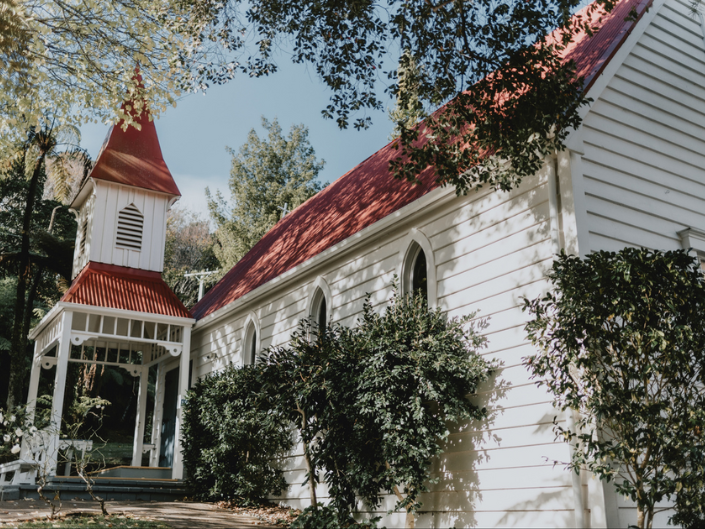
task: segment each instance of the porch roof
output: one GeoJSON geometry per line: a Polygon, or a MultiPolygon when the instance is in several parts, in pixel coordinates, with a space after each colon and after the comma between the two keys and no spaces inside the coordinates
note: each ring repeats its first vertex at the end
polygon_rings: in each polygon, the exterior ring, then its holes
{"type": "Polygon", "coordinates": [[[74,280],[71,286],[60,301],[72,303],[178,317],[190,318],[188,310],[163,280],[160,273],[95,262],[89,262],[74,280]]]}

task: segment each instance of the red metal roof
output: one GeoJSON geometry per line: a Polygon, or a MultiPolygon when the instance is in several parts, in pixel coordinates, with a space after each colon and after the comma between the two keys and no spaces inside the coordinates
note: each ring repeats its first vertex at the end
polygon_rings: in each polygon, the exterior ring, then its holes
{"type": "MultiPolygon", "coordinates": [[[[599,28],[592,38],[583,33],[577,35],[564,53],[566,60],[575,60],[577,76],[584,78],[585,89],[587,90],[591,87],[631,32],[637,23],[652,4],[653,0],[621,0],[614,7],[610,13],[606,14],[602,10],[597,10],[592,15],[592,25],[599,28]],[[636,12],[635,19],[626,20],[630,15],[633,8],[636,12]]],[[[576,16],[584,16],[589,8],[589,6],[582,9],[576,16]]]]}
{"type": "Polygon", "coordinates": [[[180,192],[163,158],[154,122],[150,120],[146,110],[136,121],[141,127],[141,131],[131,125],[124,130],[121,123],[111,128],[90,176],[95,179],[104,180],[179,196],[180,192]]]}
{"type": "Polygon", "coordinates": [[[89,262],[75,279],[70,288],[62,297],[61,301],[80,304],[179,317],[190,317],[187,309],[164,281],[160,273],[94,262],[89,262]]]}
{"type": "MultiPolygon", "coordinates": [[[[399,153],[389,144],[287,215],[268,232],[191,310],[192,317],[200,319],[229,304],[260,286],[416,200],[436,187],[434,171],[429,168],[420,175],[421,185],[415,185],[392,178],[388,164],[399,153]]],[[[565,51],[566,60],[575,60],[578,75],[585,77],[586,88],[590,87],[628,35],[636,22],[624,20],[634,6],[640,18],[651,0],[621,0],[609,14],[593,17],[595,24],[600,28],[592,38],[582,33],[565,51]]]]}

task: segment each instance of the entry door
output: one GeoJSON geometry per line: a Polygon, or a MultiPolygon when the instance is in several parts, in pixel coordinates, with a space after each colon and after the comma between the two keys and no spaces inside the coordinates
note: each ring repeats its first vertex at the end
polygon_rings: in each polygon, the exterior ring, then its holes
{"type": "Polygon", "coordinates": [[[165,385],[162,418],[160,455],[159,464],[160,467],[172,467],[174,451],[176,418],[177,406],[179,374],[179,367],[167,372],[165,376],[165,385]]]}

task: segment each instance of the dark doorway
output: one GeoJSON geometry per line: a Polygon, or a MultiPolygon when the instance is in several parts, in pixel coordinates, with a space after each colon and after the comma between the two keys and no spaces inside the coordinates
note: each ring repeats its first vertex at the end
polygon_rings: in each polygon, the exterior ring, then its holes
{"type": "Polygon", "coordinates": [[[165,386],[162,416],[161,437],[159,467],[172,467],[174,451],[177,404],[179,376],[179,367],[167,372],[165,376],[165,386]]]}

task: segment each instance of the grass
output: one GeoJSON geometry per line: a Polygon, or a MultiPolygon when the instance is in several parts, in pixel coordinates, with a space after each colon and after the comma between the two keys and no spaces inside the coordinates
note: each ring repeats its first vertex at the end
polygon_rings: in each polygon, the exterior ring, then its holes
{"type": "Polygon", "coordinates": [[[109,527],[115,529],[170,529],[169,525],[163,522],[136,519],[122,515],[115,515],[106,517],[99,515],[93,515],[82,514],[78,515],[70,515],[54,520],[47,520],[27,522],[14,526],[22,529],[37,528],[98,528],[109,527]]]}

